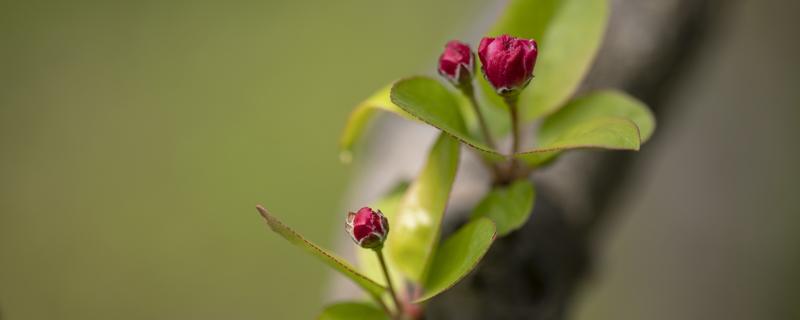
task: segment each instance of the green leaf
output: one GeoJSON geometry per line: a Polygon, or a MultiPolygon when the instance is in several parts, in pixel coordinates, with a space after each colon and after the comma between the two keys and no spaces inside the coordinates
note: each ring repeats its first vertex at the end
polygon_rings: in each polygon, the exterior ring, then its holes
{"type": "Polygon", "coordinates": [[[502,159],[504,156],[481,141],[470,135],[461,112],[459,101],[452,93],[439,82],[427,77],[413,77],[397,81],[391,89],[391,100],[399,107],[420,120],[437,128],[464,143],[480,151],[494,159],[502,159]]]}
{"type": "Polygon", "coordinates": [[[615,91],[599,91],[574,100],[569,103],[562,109],[546,118],[540,127],[538,135],[539,148],[515,155],[532,166],[539,166],[552,159],[563,150],[578,148],[599,148],[619,150],[638,150],[641,143],[649,139],[655,129],[655,121],[653,115],[643,103],[621,92],[615,91]]]}
{"type": "Polygon", "coordinates": [[[433,252],[438,240],[441,222],[452,187],[458,165],[460,148],[459,143],[445,134],[440,134],[428,157],[427,162],[417,178],[408,189],[393,222],[389,222],[391,230],[387,240],[386,251],[397,266],[399,271],[409,279],[417,283],[421,283],[433,252]]]}
{"type": "Polygon", "coordinates": [[[574,100],[569,103],[562,109],[546,118],[540,127],[538,139],[542,145],[554,140],[570,127],[592,118],[605,117],[618,117],[628,119],[635,123],[639,130],[642,142],[647,141],[653,133],[655,126],[655,119],[651,112],[644,103],[622,92],[611,90],[594,92],[574,100]]]}
{"type": "Polygon", "coordinates": [[[330,305],[325,308],[318,318],[318,320],[351,320],[355,319],[368,320],[389,320],[390,318],[380,309],[374,305],[362,302],[343,302],[330,305]]]}
{"type": "Polygon", "coordinates": [[[359,137],[363,135],[368,123],[374,116],[376,111],[380,110],[396,114],[407,119],[416,120],[407,113],[393,104],[390,98],[391,85],[383,88],[361,103],[351,112],[340,139],[340,146],[341,150],[340,159],[344,162],[350,162],[352,157],[353,148],[359,137]]]}
{"type": "Polygon", "coordinates": [[[263,207],[259,205],[257,208],[259,212],[266,221],[271,230],[277,233],[291,243],[303,249],[321,260],[328,265],[356,283],[356,284],[375,297],[380,297],[386,290],[386,288],[360,273],[349,263],[306,239],[292,229],[285,225],[273,216],[263,207]]]}
{"type": "Polygon", "coordinates": [[[491,219],[497,225],[497,232],[499,236],[503,236],[521,227],[527,220],[533,208],[535,196],[534,188],[531,182],[527,180],[518,180],[508,186],[501,186],[493,188],[475,208],[472,218],[477,219],[483,217],[491,219]]]}
{"type": "MultiPolygon", "coordinates": [[[[574,92],[590,67],[602,40],[608,17],[608,6],[606,0],[517,0],[511,2],[490,35],[494,36],[506,33],[518,37],[537,39],[539,47],[539,56],[534,72],[535,77],[527,89],[521,93],[520,104],[523,121],[530,121],[554,111],[565,103],[574,92]]],[[[494,91],[484,86],[486,95],[493,95],[494,91]]]]}
{"type": "Polygon", "coordinates": [[[516,154],[515,157],[534,167],[543,165],[564,150],[573,149],[583,149],[594,148],[614,150],[639,150],[640,142],[638,127],[631,121],[623,118],[607,117],[590,119],[577,124],[553,140],[536,149],[516,154]]]}
{"type": "Polygon", "coordinates": [[[437,251],[431,265],[430,272],[424,284],[425,293],[415,303],[421,302],[429,299],[452,287],[456,284],[475,268],[480,260],[488,250],[496,236],[495,224],[487,218],[479,218],[468,223],[447,239],[437,251]]]}

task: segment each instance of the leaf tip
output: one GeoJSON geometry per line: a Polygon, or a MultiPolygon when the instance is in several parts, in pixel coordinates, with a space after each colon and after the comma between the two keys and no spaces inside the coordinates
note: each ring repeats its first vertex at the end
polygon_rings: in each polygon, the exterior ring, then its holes
{"type": "Polygon", "coordinates": [[[278,230],[282,224],[274,217],[273,217],[265,207],[259,204],[255,206],[257,210],[261,216],[265,221],[270,229],[274,231],[278,232],[278,230]]]}
{"type": "Polygon", "coordinates": [[[271,216],[266,208],[259,204],[255,206],[257,207],[256,208],[259,213],[265,220],[269,221],[271,220],[271,216]]]}
{"type": "Polygon", "coordinates": [[[257,211],[261,213],[263,215],[268,213],[266,209],[260,204],[258,204],[254,207],[256,207],[257,211]]]}

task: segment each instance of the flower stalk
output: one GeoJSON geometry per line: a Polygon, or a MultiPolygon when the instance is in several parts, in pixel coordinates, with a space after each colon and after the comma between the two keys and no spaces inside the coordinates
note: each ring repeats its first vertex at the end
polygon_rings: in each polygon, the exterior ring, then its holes
{"type": "Polygon", "coordinates": [[[396,292],[393,285],[384,256],[382,250],[382,246],[373,249],[377,256],[386,281],[388,290],[396,307],[396,312],[395,317],[398,318],[402,313],[403,308],[401,303],[397,296],[396,292]]]}
{"type": "Polygon", "coordinates": [[[478,120],[479,126],[485,141],[491,149],[496,149],[496,145],[489,129],[488,125],[475,97],[474,88],[471,82],[468,82],[458,87],[461,91],[468,99],[475,113],[478,120]]]}
{"type": "Polygon", "coordinates": [[[511,93],[513,94],[503,95],[503,98],[510,111],[510,118],[512,130],[512,146],[511,155],[515,154],[519,152],[520,146],[520,134],[519,121],[518,98],[518,93],[511,93]]]}
{"type": "Polygon", "coordinates": [[[403,311],[403,306],[398,298],[392,282],[382,250],[389,232],[389,227],[388,220],[380,210],[375,210],[369,207],[364,207],[355,212],[349,212],[345,224],[345,229],[355,243],[361,247],[367,249],[372,249],[377,255],[383,273],[386,280],[388,290],[395,305],[395,312],[391,312],[379,295],[375,297],[378,303],[388,315],[395,319],[399,319],[403,311]]]}

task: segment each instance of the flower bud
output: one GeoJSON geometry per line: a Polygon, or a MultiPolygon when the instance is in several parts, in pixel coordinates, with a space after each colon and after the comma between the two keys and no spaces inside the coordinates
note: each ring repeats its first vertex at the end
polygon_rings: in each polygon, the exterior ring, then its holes
{"type": "Polygon", "coordinates": [[[364,248],[378,248],[383,244],[389,231],[388,221],[380,211],[376,211],[368,207],[363,207],[355,213],[352,212],[348,213],[347,219],[345,227],[347,232],[358,245],[364,248]]]}
{"type": "Polygon", "coordinates": [[[538,53],[536,40],[515,38],[508,35],[502,35],[495,38],[486,37],[482,39],[479,46],[478,54],[482,64],[482,70],[486,79],[495,89],[498,94],[503,95],[513,94],[524,88],[529,83],[533,76],[533,72],[538,53]]]}
{"type": "Polygon", "coordinates": [[[475,70],[474,55],[468,45],[458,41],[454,40],[447,43],[444,51],[439,58],[438,72],[455,86],[459,86],[467,84],[471,82],[475,70]]]}

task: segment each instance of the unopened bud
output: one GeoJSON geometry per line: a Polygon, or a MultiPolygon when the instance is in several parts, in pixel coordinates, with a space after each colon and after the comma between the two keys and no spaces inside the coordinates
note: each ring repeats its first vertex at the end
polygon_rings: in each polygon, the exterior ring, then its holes
{"type": "Polygon", "coordinates": [[[389,227],[387,219],[380,211],[376,211],[368,207],[363,207],[355,213],[352,212],[348,213],[346,224],[345,226],[346,230],[356,244],[364,248],[376,248],[382,246],[389,232],[389,227]]]}

